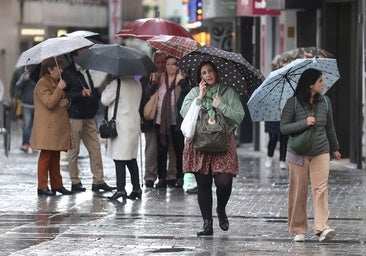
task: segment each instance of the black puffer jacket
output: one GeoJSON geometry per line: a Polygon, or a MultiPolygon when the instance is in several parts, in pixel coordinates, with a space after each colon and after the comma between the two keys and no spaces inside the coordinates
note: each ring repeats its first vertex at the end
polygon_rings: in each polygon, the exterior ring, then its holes
{"type": "Polygon", "coordinates": [[[93,82],[89,73],[89,80],[87,85],[83,74],[78,71],[77,70],[74,63],[72,63],[65,68],[61,76],[65,81],[67,85],[65,89],[66,95],[71,98],[72,105],[68,109],[69,117],[76,119],[89,119],[94,118],[97,112],[99,105],[100,96],[100,92],[94,88],[93,82]],[[88,86],[89,85],[91,89],[92,95],[91,97],[83,97],[82,92],[83,88],[89,89],[88,86]]]}
{"type": "MultiPolygon", "coordinates": [[[[334,126],[331,102],[327,96],[318,95],[314,100],[313,108],[316,121],[314,126],[315,132],[311,150],[304,154],[308,156],[315,156],[326,153],[334,152],[338,150],[339,146],[334,126]]],[[[290,97],[286,103],[282,112],[280,126],[280,131],[284,134],[290,135],[301,133],[308,128],[306,121],[307,116],[311,115],[311,106],[308,104],[301,105],[299,101],[294,97],[290,97]]],[[[291,136],[288,143],[288,151],[295,154],[297,153],[291,151],[291,136]]]]}

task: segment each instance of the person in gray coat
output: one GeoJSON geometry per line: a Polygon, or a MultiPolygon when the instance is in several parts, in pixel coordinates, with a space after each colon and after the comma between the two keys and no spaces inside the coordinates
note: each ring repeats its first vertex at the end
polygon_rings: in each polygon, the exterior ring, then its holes
{"type": "Polygon", "coordinates": [[[307,209],[308,185],[310,179],[313,202],[314,227],[314,232],[319,238],[319,242],[326,242],[335,237],[335,230],[330,228],[328,224],[329,209],[328,208],[328,180],[330,168],[330,155],[337,160],[341,158],[338,142],[334,126],[331,103],[328,97],[321,94],[323,92],[324,84],[321,71],[311,68],[304,71],[300,77],[296,90],[293,97],[289,98],[285,105],[281,116],[280,129],[283,134],[290,135],[288,143],[286,159],[289,166],[288,218],[288,226],[291,233],[295,234],[294,239],[295,242],[304,242],[306,234],[308,230],[307,221],[307,209]],[[301,133],[310,127],[315,130],[314,131],[311,149],[307,152],[301,155],[297,154],[292,148],[292,144],[291,135],[301,133]]]}

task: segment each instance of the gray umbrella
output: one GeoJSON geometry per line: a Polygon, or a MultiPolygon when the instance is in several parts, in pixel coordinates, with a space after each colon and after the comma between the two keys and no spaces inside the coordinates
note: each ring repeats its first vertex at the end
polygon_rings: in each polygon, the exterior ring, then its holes
{"type": "Polygon", "coordinates": [[[310,59],[297,59],[281,68],[271,72],[261,85],[254,91],[247,104],[251,117],[252,121],[279,121],[281,117],[281,113],[284,106],[287,101],[294,93],[296,89],[298,80],[303,72],[304,71],[309,68],[314,68],[321,71],[325,85],[323,93],[326,93],[340,77],[336,59],[314,57],[310,59]]]}
{"type": "Polygon", "coordinates": [[[122,46],[118,44],[96,44],[91,47],[82,52],[83,53],[76,57],[76,63],[85,68],[93,70],[102,71],[117,76],[117,77],[129,75],[149,75],[154,69],[154,65],[152,61],[146,54],[142,52],[128,47],[122,46]]]}

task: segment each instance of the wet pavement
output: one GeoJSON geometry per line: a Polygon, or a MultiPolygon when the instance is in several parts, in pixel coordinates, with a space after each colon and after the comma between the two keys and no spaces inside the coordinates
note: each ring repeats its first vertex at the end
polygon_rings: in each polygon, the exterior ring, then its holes
{"type": "MultiPolygon", "coordinates": [[[[91,176],[86,149],[82,148],[80,161],[81,179],[88,191],[69,196],[39,197],[36,192],[37,188],[37,152],[30,155],[20,152],[20,130],[15,124],[12,133],[12,146],[8,159],[4,155],[4,148],[0,149],[1,174],[0,185],[0,255],[196,255],[201,256],[218,255],[366,255],[366,209],[366,170],[357,170],[352,165],[342,162],[332,163],[329,185],[330,226],[338,232],[335,239],[328,243],[319,243],[312,232],[312,205],[309,197],[309,230],[306,243],[294,243],[291,236],[287,231],[287,199],[288,179],[287,170],[280,170],[277,161],[271,169],[264,168],[265,154],[261,152],[254,152],[248,144],[239,146],[240,174],[234,180],[232,195],[227,208],[230,225],[229,231],[225,232],[219,228],[217,218],[214,214],[214,235],[210,237],[197,237],[196,232],[203,226],[197,202],[196,196],[185,193],[186,189],[195,186],[194,178],[191,174],[186,175],[184,189],[173,188],[161,189],[143,188],[142,200],[134,201],[129,200],[124,205],[120,201],[112,203],[106,197],[113,193],[95,193],[91,191],[91,176]]],[[[114,165],[112,160],[103,156],[106,182],[111,185],[115,185],[114,165]]],[[[65,187],[69,189],[71,184],[67,171],[67,165],[63,162],[62,174],[65,187]]],[[[132,188],[127,176],[127,192],[132,188]]],[[[138,164],[144,163],[138,155],[138,164]]],[[[4,139],[0,136],[0,146],[4,139]]]]}

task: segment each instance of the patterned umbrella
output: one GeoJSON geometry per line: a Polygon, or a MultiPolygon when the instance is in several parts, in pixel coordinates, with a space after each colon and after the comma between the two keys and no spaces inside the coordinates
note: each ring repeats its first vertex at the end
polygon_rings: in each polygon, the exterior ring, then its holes
{"type": "Polygon", "coordinates": [[[192,35],[183,27],[179,24],[171,21],[159,18],[142,18],[131,22],[126,25],[118,32],[115,35],[119,37],[130,37],[145,40],[149,39],[156,35],[172,35],[185,37],[192,38],[192,35]]]}
{"type": "Polygon", "coordinates": [[[177,58],[181,58],[182,57],[188,53],[196,49],[200,46],[198,42],[193,39],[187,37],[175,36],[165,35],[161,35],[159,36],[155,36],[147,40],[148,45],[169,55],[173,56],[177,58]]]}
{"type": "MultiPolygon", "coordinates": [[[[197,66],[203,61],[212,61],[216,66],[219,73],[221,83],[234,89],[238,94],[250,96],[253,91],[261,84],[264,79],[263,74],[249,63],[241,54],[223,50],[210,46],[200,46],[195,50],[186,55],[176,62],[183,71],[190,74],[195,74],[197,66]]],[[[193,75],[193,83],[197,85],[195,75],[193,75]]]]}
{"type": "Polygon", "coordinates": [[[65,54],[75,50],[93,45],[93,42],[83,37],[78,36],[74,36],[70,37],[64,36],[66,37],[61,37],[51,38],[47,39],[27,50],[23,52],[17,60],[16,67],[18,67],[33,64],[37,64],[50,57],[53,57],[65,54]]]}
{"type": "Polygon", "coordinates": [[[284,52],[283,53],[276,56],[275,57],[272,62],[272,70],[275,70],[280,68],[284,66],[292,61],[296,59],[307,58],[319,57],[326,58],[334,58],[334,55],[326,51],[326,50],[315,47],[301,47],[303,48],[298,48],[284,52]]]}
{"type": "Polygon", "coordinates": [[[314,57],[310,59],[296,59],[285,66],[277,70],[271,72],[262,84],[254,91],[247,104],[251,117],[252,121],[279,121],[281,117],[281,113],[284,106],[288,99],[293,95],[302,72],[309,68],[314,68],[320,70],[325,84],[323,94],[327,92],[340,77],[336,59],[314,57]]]}

